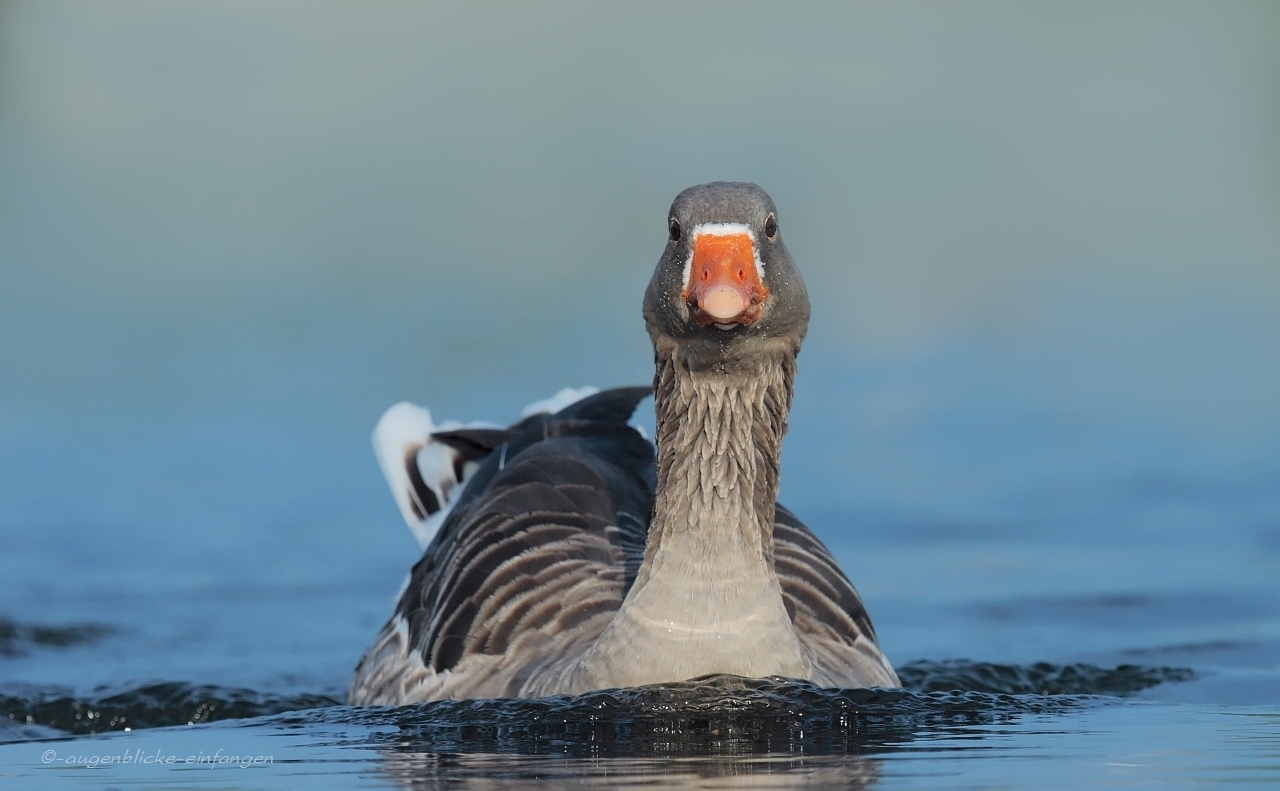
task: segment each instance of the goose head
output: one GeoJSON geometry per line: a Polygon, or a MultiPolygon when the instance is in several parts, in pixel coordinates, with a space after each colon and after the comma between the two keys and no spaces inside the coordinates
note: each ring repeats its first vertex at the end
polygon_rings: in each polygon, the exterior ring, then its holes
{"type": "Polygon", "coordinates": [[[803,280],[785,246],[776,207],[764,189],[749,183],[718,182],[687,188],[676,197],[667,216],[668,241],[645,294],[643,314],[657,353],[676,353],[691,370],[734,370],[762,356],[797,353],[807,329],[810,305],[803,280]]]}

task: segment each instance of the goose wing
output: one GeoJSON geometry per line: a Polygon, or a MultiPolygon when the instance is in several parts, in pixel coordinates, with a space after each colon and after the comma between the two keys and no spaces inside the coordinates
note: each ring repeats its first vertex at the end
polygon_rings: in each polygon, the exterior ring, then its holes
{"type": "Polygon", "coordinates": [[[774,539],[775,567],[786,606],[797,634],[810,653],[817,668],[832,684],[843,686],[874,686],[895,687],[900,685],[895,672],[880,650],[873,626],[859,595],[822,542],[790,511],[778,504],[776,511],[774,539]]]}
{"type": "MultiPolygon", "coordinates": [[[[506,430],[505,436],[478,464],[410,578],[394,614],[358,665],[349,696],[352,703],[402,703],[443,698],[515,696],[543,663],[590,644],[609,622],[634,578],[643,553],[654,487],[652,446],[626,423],[649,388],[622,388],[591,395],[551,415],[535,414],[506,430]]],[[[476,439],[463,430],[433,433],[433,439],[455,449],[476,439]]],[[[480,437],[482,446],[496,438],[487,432],[480,437]]]]}
{"type": "Polygon", "coordinates": [[[478,462],[509,437],[510,432],[495,425],[474,423],[467,426],[448,421],[438,426],[433,421],[429,409],[402,401],[386,411],[375,428],[372,438],[374,452],[402,516],[424,550],[432,541],[457,500],[469,474],[475,471],[478,462]],[[453,441],[445,441],[446,433],[453,441]]]}

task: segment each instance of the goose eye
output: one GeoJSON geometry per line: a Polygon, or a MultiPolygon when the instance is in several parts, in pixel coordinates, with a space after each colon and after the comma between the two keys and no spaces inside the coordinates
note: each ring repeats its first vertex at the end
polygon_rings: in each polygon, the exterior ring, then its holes
{"type": "Polygon", "coordinates": [[[673,217],[669,219],[669,233],[671,242],[678,241],[681,237],[681,228],[677,219],[673,217]]]}
{"type": "Polygon", "coordinates": [[[777,222],[773,214],[769,214],[766,220],[764,228],[765,234],[769,239],[775,238],[777,231],[777,222]]]}

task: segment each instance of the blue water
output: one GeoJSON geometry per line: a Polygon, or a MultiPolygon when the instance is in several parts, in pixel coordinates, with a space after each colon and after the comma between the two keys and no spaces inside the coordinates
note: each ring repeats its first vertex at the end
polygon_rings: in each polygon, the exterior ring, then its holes
{"type": "Polygon", "coordinates": [[[697,785],[1060,788],[1280,783],[1280,265],[1276,9],[1267,5],[1130,4],[1122,7],[698,7],[441,9],[34,2],[0,4],[0,706],[0,786],[352,787],[697,785]],[[402,398],[429,405],[438,418],[505,420],[563,386],[646,383],[652,370],[638,303],[663,241],[666,204],[683,186],[716,178],[754,179],[770,190],[814,303],[783,460],[782,501],[815,528],[858,587],[908,692],[856,693],[735,682],[518,705],[352,710],[337,703],[417,552],[374,463],[367,436],[382,410],[402,398]]]}

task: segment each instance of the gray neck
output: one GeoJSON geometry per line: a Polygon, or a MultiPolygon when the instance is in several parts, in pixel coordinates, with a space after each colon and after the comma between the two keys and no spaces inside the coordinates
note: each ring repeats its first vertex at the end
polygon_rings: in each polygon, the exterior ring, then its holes
{"type": "Polygon", "coordinates": [[[772,577],[774,516],[779,477],[779,458],[793,392],[795,356],[787,353],[732,372],[690,370],[676,348],[658,356],[654,387],[658,454],[655,505],[645,555],[635,586],[640,587],[656,568],[672,561],[669,550],[678,544],[681,559],[693,560],[684,553],[693,550],[699,563],[734,552],[736,561],[751,561],[772,577]]]}
{"type": "Polygon", "coordinates": [[[795,352],[757,357],[750,368],[730,371],[693,369],[675,348],[658,348],[655,381],[658,456],[655,506],[644,557],[636,579],[612,622],[572,672],[580,686],[630,686],[691,678],[709,673],[729,673],[754,677],[777,675],[802,678],[812,676],[811,660],[800,643],[784,604],[774,566],[773,529],[782,436],[785,432],[795,370],[795,352]]]}

